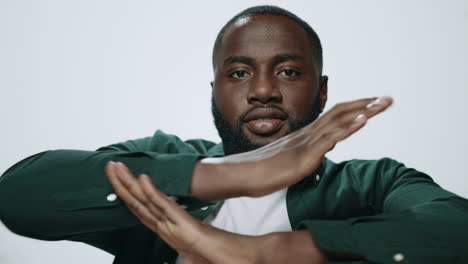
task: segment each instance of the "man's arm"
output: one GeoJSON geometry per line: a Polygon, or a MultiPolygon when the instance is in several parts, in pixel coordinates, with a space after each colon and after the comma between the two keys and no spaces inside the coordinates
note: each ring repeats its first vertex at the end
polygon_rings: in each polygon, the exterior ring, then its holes
{"type": "Polygon", "coordinates": [[[203,200],[213,201],[242,196],[257,197],[266,195],[276,191],[293,185],[312,173],[318,168],[326,153],[333,149],[336,144],[352,135],[364,126],[368,120],[383,112],[393,103],[393,99],[389,97],[382,97],[378,98],[369,98],[338,104],[311,124],[272,143],[252,151],[219,158],[207,158],[197,162],[193,172],[193,176],[189,193],[203,200]]]}
{"type": "Polygon", "coordinates": [[[272,264],[289,262],[301,264],[319,263],[326,259],[316,245],[307,231],[286,232],[276,233],[260,236],[246,236],[225,231],[203,223],[195,219],[155,187],[148,176],[143,174],[137,178],[124,164],[110,162],[106,167],[106,173],[115,190],[129,208],[138,218],[144,224],[178,252],[186,263],[202,264],[213,263],[267,263],[272,264]]]}
{"type": "MultiPolygon", "coordinates": [[[[308,230],[320,249],[327,251],[342,252],[361,256],[368,261],[380,263],[402,262],[406,263],[468,263],[468,201],[439,187],[430,177],[423,173],[406,167],[402,164],[389,159],[384,159],[375,169],[375,175],[368,178],[363,178],[366,182],[361,185],[369,185],[369,189],[362,192],[360,197],[365,201],[372,201],[378,214],[334,221],[310,219],[300,222],[296,228],[308,230]]],[[[360,176],[368,173],[363,165],[353,173],[360,176]]]]}
{"type": "MultiPolygon", "coordinates": [[[[301,231],[286,232],[269,234],[274,237],[276,247],[263,247],[270,257],[275,259],[281,256],[295,257],[289,250],[296,247],[314,252],[318,247],[328,260],[361,260],[375,263],[468,263],[468,204],[467,200],[441,188],[426,174],[407,167],[400,163],[390,159],[383,159],[376,162],[370,161],[349,163],[353,168],[340,165],[328,169],[334,171],[348,171],[341,178],[334,174],[329,177],[334,183],[321,179],[333,198],[338,190],[331,186],[338,181],[345,181],[352,190],[349,194],[356,195],[356,200],[361,201],[364,206],[372,205],[375,211],[372,215],[356,217],[341,220],[307,219],[297,222],[293,228],[301,231]],[[288,250],[282,250],[281,245],[290,245],[288,250]],[[301,239],[302,243],[292,244],[301,239]],[[314,241],[305,239],[306,235],[314,241]],[[354,182],[352,178],[360,180],[354,182]]],[[[327,207],[327,202],[333,203],[335,201],[323,199],[323,206],[327,207]]],[[[306,195],[302,199],[313,198],[306,195]]],[[[304,210],[314,210],[314,208],[304,208],[304,210]]],[[[308,256],[304,252],[301,256],[308,256]]]]}
{"type": "Polygon", "coordinates": [[[17,163],[4,174],[0,180],[0,219],[13,231],[22,235],[47,240],[72,239],[85,236],[88,244],[93,233],[99,232],[107,233],[117,230],[129,228],[139,224],[135,218],[112,193],[113,191],[104,175],[104,165],[111,160],[123,162],[136,174],[146,173],[150,175],[161,191],[169,195],[178,196],[190,210],[209,204],[203,201],[215,201],[237,196],[261,196],[296,183],[316,169],[319,165],[325,153],[332,149],[337,142],[349,136],[361,128],[369,118],[385,110],[392,102],[391,98],[383,98],[377,101],[371,98],[340,104],[305,129],[293,133],[265,147],[251,152],[220,158],[203,159],[194,170],[196,162],[204,156],[203,145],[185,144],[170,136],[156,135],[150,140],[133,141],[107,147],[95,152],[85,151],[59,150],[43,152],[17,163]],[[297,170],[292,170],[289,164],[296,164],[297,170]]]}
{"type": "Polygon", "coordinates": [[[305,230],[272,233],[261,236],[245,236],[224,231],[202,223],[192,217],[155,188],[147,176],[143,175],[137,179],[124,165],[108,165],[108,175],[114,187],[130,209],[144,224],[155,232],[181,255],[196,263],[283,263],[287,261],[295,263],[319,263],[325,260],[351,261],[358,260],[380,263],[408,262],[413,263],[464,263],[468,261],[467,231],[468,215],[468,201],[438,187],[427,175],[405,167],[401,164],[391,161],[387,168],[377,167],[387,175],[380,175],[374,178],[388,182],[380,183],[383,190],[376,190],[379,194],[389,186],[388,193],[383,193],[384,198],[383,212],[379,214],[342,220],[303,220],[297,228],[305,230]]]}
{"type": "Polygon", "coordinates": [[[19,162],[6,171],[0,179],[0,219],[10,230],[21,235],[46,240],[59,240],[63,239],[81,241],[105,250],[112,254],[116,252],[118,245],[126,235],[126,229],[141,224],[128,210],[116,196],[104,173],[105,164],[111,160],[125,162],[132,170],[152,175],[155,182],[169,195],[180,196],[186,205],[196,208],[209,204],[193,197],[188,193],[193,167],[196,161],[206,154],[206,150],[214,144],[201,141],[197,143],[187,144],[173,137],[158,131],[153,137],[129,141],[104,147],[97,151],[57,150],[39,153],[19,162]]]}
{"type": "Polygon", "coordinates": [[[349,260],[364,259],[360,256],[341,252],[326,251],[319,248],[308,231],[277,232],[259,236],[249,236],[232,233],[205,224],[195,219],[182,209],[173,201],[169,199],[155,187],[147,175],[143,174],[137,178],[124,164],[110,162],[106,167],[106,173],[115,190],[129,208],[138,218],[144,224],[173,248],[188,263],[266,263],[270,264],[290,262],[300,264],[320,263],[326,260],[349,260]]]}

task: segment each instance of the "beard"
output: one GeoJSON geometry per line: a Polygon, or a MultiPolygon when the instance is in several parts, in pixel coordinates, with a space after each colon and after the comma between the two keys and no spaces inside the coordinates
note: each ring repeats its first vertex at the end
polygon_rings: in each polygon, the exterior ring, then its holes
{"type": "MultiPolygon", "coordinates": [[[[263,145],[253,143],[248,139],[242,131],[242,124],[246,113],[239,117],[234,127],[230,125],[228,121],[220,111],[212,96],[211,103],[211,109],[215,125],[219,135],[222,140],[225,155],[230,155],[254,150],[263,146],[263,145]]],[[[286,133],[288,134],[298,130],[306,126],[316,120],[322,111],[321,108],[321,103],[320,96],[317,96],[313,103],[312,108],[305,116],[302,120],[297,120],[296,116],[292,113],[288,113],[288,117],[287,121],[291,130],[286,133]]]]}

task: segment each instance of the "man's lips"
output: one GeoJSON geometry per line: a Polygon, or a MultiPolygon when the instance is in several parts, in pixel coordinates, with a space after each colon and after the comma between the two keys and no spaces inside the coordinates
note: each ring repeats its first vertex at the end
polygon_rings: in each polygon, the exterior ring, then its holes
{"type": "Polygon", "coordinates": [[[285,112],[279,109],[271,107],[259,107],[252,110],[248,112],[244,119],[246,126],[250,131],[256,134],[262,134],[266,135],[268,134],[272,134],[276,132],[281,128],[288,116],[285,112]]]}
{"type": "Polygon", "coordinates": [[[268,134],[272,134],[276,132],[280,129],[284,122],[284,120],[276,119],[255,119],[257,120],[252,120],[246,123],[247,128],[252,132],[256,133],[257,134],[263,134],[267,135],[268,134]]]}

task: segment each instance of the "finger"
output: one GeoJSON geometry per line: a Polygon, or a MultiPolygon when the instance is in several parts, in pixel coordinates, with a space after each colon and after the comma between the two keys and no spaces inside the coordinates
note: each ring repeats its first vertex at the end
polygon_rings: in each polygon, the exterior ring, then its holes
{"type": "Polygon", "coordinates": [[[156,210],[157,209],[167,218],[174,224],[178,218],[178,214],[187,213],[179,207],[176,203],[168,198],[164,193],[160,192],[152,182],[150,178],[146,175],[141,175],[140,182],[144,192],[150,200],[150,204],[152,204],[156,210]],[[174,216],[174,210],[176,213],[174,216]]]}
{"type": "Polygon", "coordinates": [[[166,217],[160,212],[161,210],[156,208],[150,201],[150,197],[147,196],[143,191],[143,189],[138,180],[123,163],[117,163],[118,166],[117,170],[119,177],[128,189],[129,193],[133,195],[151,214],[160,221],[165,221],[166,217]]]}
{"type": "Polygon", "coordinates": [[[147,175],[142,175],[141,179],[141,183],[144,193],[150,198],[150,202],[158,208],[160,208],[165,217],[167,217],[172,223],[176,223],[180,218],[185,218],[189,215],[182,209],[173,201],[169,199],[166,195],[161,192],[156,188],[147,175]]]}
{"type": "Polygon", "coordinates": [[[155,206],[152,206],[149,198],[144,192],[137,179],[123,163],[117,163],[117,168],[116,170],[120,180],[124,184],[127,189],[129,194],[132,195],[135,200],[133,204],[134,208],[138,209],[141,214],[139,214],[140,217],[148,220],[149,221],[153,221],[155,225],[160,225],[161,223],[154,220],[165,221],[165,218],[163,214],[159,213],[155,210],[150,210],[155,206]]]}
{"type": "MultiPolygon", "coordinates": [[[[288,145],[292,141],[298,140],[303,141],[307,144],[311,143],[322,134],[333,129],[337,126],[342,126],[349,125],[351,121],[368,109],[369,109],[369,117],[376,115],[371,112],[380,109],[377,107],[372,107],[372,103],[379,99],[376,97],[371,98],[366,98],[348,102],[338,104],[324,114],[308,126],[303,129],[294,132],[274,142],[269,144],[269,146],[278,145],[288,145]],[[304,137],[305,133],[313,137],[312,138],[304,137]]],[[[265,148],[264,151],[271,151],[270,148],[265,148]]],[[[261,148],[256,150],[259,152],[264,148],[261,148]]],[[[377,106],[381,104],[373,104],[377,106]]]]}
{"type": "Polygon", "coordinates": [[[115,169],[116,163],[112,161],[110,161],[106,163],[105,168],[105,173],[111,185],[114,187],[114,186],[117,176],[115,169]]]}
{"type": "Polygon", "coordinates": [[[164,212],[162,208],[157,204],[152,201],[151,196],[152,194],[149,193],[144,191],[145,185],[149,184],[154,186],[149,176],[145,174],[141,174],[138,178],[138,182],[147,201],[145,203],[148,209],[158,220],[162,221],[167,220],[167,219],[164,212]]]}
{"type": "Polygon", "coordinates": [[[158,233],[162,239],[170,245],[176,248],[185,248],[186,243],[192,244],[186,241],[194,239],[192,235],[197,233],[195,231],[197,220],[191,216],[184,210],[179,207],[178,204],[171,200],[154,185],[148,175],[142,174],[139,178],[139,182],[142,187],[144,192],[150,200],[148,207],[152,210],[156,210],[162,213],[165,217],[165,221],[160,221],[158,228],[158,233]],[[153,209],[150,205],[150,203],[154,205],[153,209]]]}
{"type": "Polygon", "coordinates": [[[375,100],[364,106],[361,105],[361,108],[355,109],[353,111],[342,113],[341,116],[337,116],[321,127],[317,128],[314,136],[323,134],[332,131],[336,129],[342,129],[346,130],[350,128],[357,117],[361,115],[365,116],[367,120],[384,111],[392,104],[393,100],[391,97],[382,97],[375,100]]]}
{"type": "Polygon", "coordinates": [[[393,103],[393,98],[392,98],[388,96],[383,96],[385,97],[380,97],[370,103],[371,104],[366,105],[366,108],[363,114],[365,114],[366,118],[369,119],[374,116],[384,111],[390,107],[393,103]]]}
{"type": "Polygon", "coordinates": [[[333,149],[337,143],[347,138],[365,126],[367,120],[366,116],[361,114],[355,119],[349,127],[345,129],[341,128],[336,128],[333,130],[323,134],[316,140],[311,143],[313,152],[315,152],[315,155],[323,155],[327,152],[333,149]]]}
{"type": "Polygon", "coordinates": [[[311,127],[316,128],[323,126],[325,124],[329,123],[329,122],[337,117],[341,116],[343,113],[350,112],[361,109],[365,109],[365,107],[377,99],[376,97],[371,97],[373,98],[368,98],[360,99],[353,101],[342,103],[337,104],[331,109],[325,113],[319,118],[314,122],[313,122],[311,127]]]}
{"type": "Polygon", "coordinates": [[[116,169],[117,165],[116,162],[111,161],[106,164],[105,171],[110,183],[114,190],[118,194],[122,189],[126,189],[125,188],[121,183],[118,175],[116,169]]]}
{"type": "Polygon", "coordinates": [[[128,189],[130,193],[138,199],[143,202],[145,201],[145,196],[139,184],[138,183],[137,179],[134,175],[129,169],[126,165],[120,162],[118,162],[117,161],[115,170],[116,170],[118,178],[123,185],[128,189]]]}
{"type": "Polygon", "coordinates": [[[306,144],[311,144],[324,133],[329,132],[339,126],[343,127],[343,129],[348,129],[354,119],[361,114],[364,114],[368,119],[387,109],[394,101],[391,97],[375,97],[371,98],[366,98],[344,103],[338,104],[315,121],[307,127],[303,129],[294,132],[269,144],[268,147],[265,146],[261,148],[254,150],[257,154],[261,154],[265,152],[271,153],[271,147],[281,145],[286,146],[292,142],[298,140],[302,141],[306,144]],[[311,130],[314,133],[308,134],[313,137],[312,139],[303,135],[310,133],[311,130]]]}
{"type": "Polygon", "coordinates": [[[106,164],[106,173],[114,190],[117,194],[120,199],[124,202],[129,210],[136,216],[141,220],[147,222],[156,222],[156,220],[140,201],[136,197],[130,193],[128,189],[123,183],[119,175],[118,164],[114,162],[110,162],[106,164]]]}

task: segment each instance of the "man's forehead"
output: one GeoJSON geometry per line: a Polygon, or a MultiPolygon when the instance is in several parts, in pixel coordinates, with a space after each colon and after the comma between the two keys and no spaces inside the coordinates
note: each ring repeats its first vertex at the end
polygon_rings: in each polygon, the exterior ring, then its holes
{"type": "Polygon", "coordinates": [[[241,17],[236,20],[233,24],[235,26],[239,27],[243,25],[248,23],[252,18],[252,16],[244,16],[246,17],[241,17]]]}
{"type": "Polygon", "coordinates": [[[218,56],[218,63],[223,63],[226,58],[234,56],[265,57],[271,57],[280,54],[295,54],[306,58],[310,53],[310,43],[306,31],[294,21],[286,17],[275,15],[254,15],[256,16],[243,17],[239,19],[225,30],[218,56]]]}

